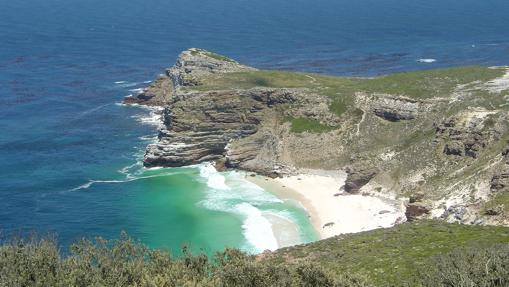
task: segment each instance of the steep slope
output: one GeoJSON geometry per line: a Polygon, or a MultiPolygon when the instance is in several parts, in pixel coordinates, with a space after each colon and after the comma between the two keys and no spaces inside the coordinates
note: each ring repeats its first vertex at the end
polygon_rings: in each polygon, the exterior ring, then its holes
{"type": "Polygon", "coordinates": [[[158,143],[148,146],[145,158],[145,166],[180,166],[215,160],[217,168],[237,168],[275,177],[291,174],[300,168],[343,169],[349,174],[344,189],[351,193],[367,193],[407,200],[407,218],[411,220],[423,217],[441,218],[451,222],[482,224],[508,224],[509,198],[507,188],[509,184],[507,152],[509,136],[509,71],[507,67],[488,68],[475,66],[397,74],[375,78],[344,78],[310,74],[259,70],[242,65],[231,59],[201,49],[191,49],[181,54],[176,64],[141,94],[126,98],[125,102],[164,106],[164,127],[160,130],[158,143]]]}

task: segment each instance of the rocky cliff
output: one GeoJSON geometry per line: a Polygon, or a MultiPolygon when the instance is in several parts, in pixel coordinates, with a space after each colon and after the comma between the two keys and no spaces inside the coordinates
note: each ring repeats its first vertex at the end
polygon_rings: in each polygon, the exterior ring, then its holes
{"type": "Polygon", "coordinates": [[[124,102],[163,107],[164,125],[159,132],[159,141],[147,147],[144,163],[147,167],[161,166],[176,167],[214,160],[217,168],[236,168],[255,172],[270,176],[283,176],[301,168],[344,169],[349,174],[344,190],[351,193],[370,193],[406,199],[408,219],[432,217],[454,222],[508,224],[509,212],[509,166],[507,147],[509,136],[509,88],[507,68],[466,67],[399,74],[367,79],[331,77],[321,75],[259,70],[246,66],[226,57],[200,49],[191,49],[182,53],[174,66],[141,93],[126,98],[124,102]]]}

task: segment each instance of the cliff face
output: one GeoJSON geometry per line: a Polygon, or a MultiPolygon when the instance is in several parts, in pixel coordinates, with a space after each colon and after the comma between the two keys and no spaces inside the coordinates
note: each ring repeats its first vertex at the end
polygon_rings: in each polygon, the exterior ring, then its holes
{"type": "Polygon", "coordinates": [[[509,211],[507,145],[509,138],[509,84],[504,81],[508,72],[507,68],[493,68],[471,67],[399,74],[371,79],[337,78],[317,75],[274,71],[262,71],[242,65],[231,59],[203,50],[191,49],[182,53],[174,66],[140,94],[126,98],[124,102],[164,107],[164,125],[159,134],[159,141],[147,147],[144,164],[148,167],[160,166],[175,167],[210,161],[215,161],[218,168],[236,168],[273,176],[289,174],[300,168],[345,169],[349,175],[344,190],[353,193],[372,193],[408,199],[408,218],[437,217],[453,222],[506,224],[509,211]]]}
{"type": "Polygon", "coordinates": [[[194,164],[206,161],[221,161],[229,167],[240,167],[269,174],[273,171],[270,162],[274,162],[271,155],[263,158],[258,163],[253,164],[266,144],[270,143],[271,132],[265,133],[263,123],[271,120],[274,106],[295,101],[294,92],[289,90],[261,89],[252,89],[243,91],[219,91],[178,94],[170,101],[164,111],[164,119],[165,127],[159,131],[159,143],[148,146],[144,164],[149,167],[156,166],[168,166],[173,167],[194,164]],[[246,137],[250,138],[249,144],[239,149],[232,147],[232,143],[246,137]],[[251,164],[251,168],[247,167],[251,164]]]}

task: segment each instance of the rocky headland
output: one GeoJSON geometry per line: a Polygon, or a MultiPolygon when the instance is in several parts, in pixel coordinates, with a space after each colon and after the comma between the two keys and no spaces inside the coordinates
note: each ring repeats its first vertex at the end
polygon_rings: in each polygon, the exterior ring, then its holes
{"type": "Polygon", "coordinates": [[[142,92],[125,98],[124,103],[163,107],[163,125],[159,132],[158,142],[147,146],[144,162],[145,167],[176,167],[212,161],[218,169],[240,169],[275,178],[293,175],[304,169],[341,170],[347,173],[345,185],[336,188],[350,194],[367,194],[405,201],[407,219],[438,218],[451,222],[509,225],[509,161],[508,157],[509,127],[509,87],[508,68],[465,67],[398,74],[374,78],[343,78],[311,74],[260,70],[246,66],[226,57],[200,49],[189,49],[181,54],[174,65],[142,92]]]}

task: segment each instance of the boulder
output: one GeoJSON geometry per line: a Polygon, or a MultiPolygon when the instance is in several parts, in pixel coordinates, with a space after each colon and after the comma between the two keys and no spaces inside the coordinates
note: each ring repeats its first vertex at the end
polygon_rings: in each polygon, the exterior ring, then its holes
{"type": "Polygon", "coordinates": [[[361,164],[357,164],[346,168],[347,178],[345,182],[344,190],[350,194],[354,194],[358,193],[361,188],[368,183],[371,179],[375,177],[377,173],[377,169],[364,166],[361,164]]]}
{"type": "Polygon", "coordinates": [[[430,210],[428,207],[423,204],[419,203],[411,203],[407,205],[405,214],[408,221],[413,221],[425,215],[429,214],[430,210]]]}

